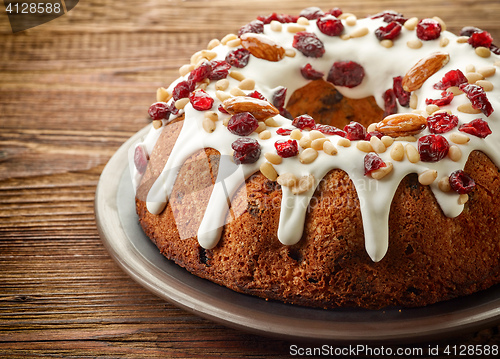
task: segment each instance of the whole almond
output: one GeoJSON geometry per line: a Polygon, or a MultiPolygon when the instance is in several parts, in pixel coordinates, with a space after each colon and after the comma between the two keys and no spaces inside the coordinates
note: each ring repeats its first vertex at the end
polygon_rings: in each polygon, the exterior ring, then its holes
{"type": "Polygon", "coordinates": [[[226,99],[222,104],[225,110],[232,115],[237,113],[246,112],[250,112],[258,121],[262,121],[270,117],[275,116],[279,114],[279,110],[277,109],[267,101],[245,96],[240,96],[226,99]]]}
{"type": "Polygon", "coordinates": [[[413,113],[404,113],[402,114],[396,114],[385,117],[382,121],[377,124],[376,130],[386,135],[394,138],[414,135],[420,133],[426,126],[427,121],[425,117],[421,115],[413,113]]]}
{"type": "Polygon", "coordinates": [[[265,35],[259,34],[250,33],[246,33],[240,36],[242,46],[251,53],[255,57],[270,61],[275,62],[282,60],[285,56],[285,49],[276,43],[271,39],[265,35]]]}
{"type": "Polygon", "coordinates": [[[441,52],[435,52],[424,58],[420,60],[407,72],[402,81],[403,89],[408,92],[411,92],[419,89],[426,80],[438,71],[445,65],[449,62],[450,57],[449,54],[441,52]]]}

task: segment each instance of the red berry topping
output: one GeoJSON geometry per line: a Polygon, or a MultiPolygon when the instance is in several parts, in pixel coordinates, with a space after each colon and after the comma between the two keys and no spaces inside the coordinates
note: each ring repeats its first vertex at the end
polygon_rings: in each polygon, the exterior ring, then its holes
{"type": "Polygon", "coordinates": [[[382,26],[375,30],[375,34],[376,36],[380,41],[385,40],[393,40],[400,34],[402,27],[398,22],[394,21],[385,26],[386,27],[382,26]]]}
{"type": "Polygon", "coordinates": [[[351,88],[358,86],[362,81],[365,75],[363,67],[359,64],[355,62],[351,61],[344,61],[340,62],[335,62],[329,72],[327,80],[337,86],[343,86],[351,88]]]}
{"type": "Polygon", "coordinates": [[[239,138],[233,142],[231,146],[234,151],[233,156],[234,160],[236,164],[246,164],[255,163],[259,159],[261,152],[261,147],[257,140],[247,137],[243,138],[239,138]]]}
{"type": "Polygon", "coordinates": [[[372,152],[369,153],[364,156],[364,175],[368,175],[372,172],[383,167],[387,166],[385,162],[376,154],[372,152]]]}
{"type": "Polygon", "coordinates": [[[384,134],[378,131],[371,131],[373,132],[368,132],[365,137],[365,140],[368,141],[372,138],[370,137],[376,137],[380,139],[384,136],[384,134]]]}
{"type": "Polygon", "coordinates": [[[156,102],[151,105],[148,110],[148,113],[152,120],[159,120],[166,119],[169,117],[170,113],[169,105],[166,104],[168,103],[162,102],[156,102]]]}
{"type": "Polygon", "coordinates": [[[292,46],[298,50],[307,57],[312,57],[317,58],[322,56],[325,52],[324,45],[322,41],[313,33],[303,31],[295,34],[293,41],[292,46]]]}
{"type": "Polygon", "coordinates": [[[224,114],[229,114],[224,108],[222,104],[221,103],[218,107],[218,111],[224,114]]]}
{"type": "Polygon", "coordinates": [[[297,117],[292,121],[292,125],[300,129],[312,129],[316,126],[315,121],[311,116],[307,115],[302,115],[297,117]]]}
{"type": "Polygon", "coordinates": [[[427,41],[439,38],[442,29],[440,23],[433,19],[422,19],[418,24],[416,29],[417,37],[422,40],[427,41]]]}
{"type": "Polygon", "coordinates": [[[462,84],[459,88],[465,93],[467,97],[471,102],[473,108],[481,110],[488,118],[494,111],[493,108],[487,97],[486,93],[483,88],[477,85],[471,84],[462,84]]]}
{"type": "Polygon", "coordinates": [[[439,99],[426,99],[426,105],[428,105],[433,104],[442,107],[440,106],[445,106],[449,104],[450,104],[454,97],[454,94],[451,92],[443,91],[441,94],[442,97],[439,99]]]}
{"type": "Polygon", "coordinates": [[[487,123],[487,122],[481,119],[475,119],[470,122],[462,125],[459,127],[459,131],[461,131],[475,136],[480,138],[484,138],[491,134],[492,132],[487,123]]]}
{"type": "Polygon", "coordinates": [[[246,95],[249,97],[250,97],[266,101],[268,100],[259,92],[255,90],[255,91],[252,92],[246,95]]]}
{"type": "Polygon", "coordinates": [[[329,15],[323,17],[318,19],[317,22],[318,29],[324,34],[330,36],[339,36],[343,33],[344,27],[340,19],[337,19],[336,17],[329,15]]]}
{"type": "Polygon", "coordinates": [[[366,130],[364,126],[357,122],[351,121],[349,124],[344,127],[344,131],[346,132],[346,138],[352,141],[357,140],[364,140],[366,136],[366,130]]]}
{"type": "Polygon", "coordinates": [[[194,90],[195,88],[195,83],[190,81],[182,81],[175,86],[172,93],[173,100],[176,101],[182,98],[186,98],[189,97],[190,92],[194,90]]]}
{"type": "Polygon", "coordinates": [[[286,136],[291,134],[292,130],[292,129],[279,128],[276,132],[278,135],[286,136]]]}
{"type": "Polygon", "coordinates": [[[427,125],[431,133],[436,134],[440,134],[445,133],[450,131],[458,125],[458,117],[445,112],[437,113],[432,115],[427,118],[427,125]]]}
{"type": "Polygon", "coordinates": [[[301,68],[301,73],[304,78],[308,80],[316,80],[322,78],[324,75],[324,73],[316,70],[312,68],[312,65],[308,63],[301,68]]]}
{"type": "Polygon", "coordinates": [[[397,22],[402,25],[408,20],[403,16],[403,14],[395,12],[396,11],[385,11],[372,16],[371,15],[371,19],[383,18],[383,21],[387,23],[396,22],[397,22]]]}
{"type": "Polygon", "coordinates": [[[225,61],[230,64],[230,65],[238,68],[242,68],[246,66],[248,63],[250,56],[250,52],[247,50],[243,48],[239,48],[227,54],[225,61]]]}
{"type": "Polygon", "coordinates": [[[403,76],[393,77],[393,90],[395,95],[398,100],[399,104],[403,107],[409,107],[410,97],[411,93],[404,90],[402,84],[403,76]]]}
{"type": "Polygon", "coordinates": [[[478,31],[471,34],[467,42],[475,48],[480,47],[484,47],[488,48],[492,45],[493,39],[491,35],[486,31],[478,31]]]}
{"type": "Polygon", "coordinates": [[[337,7],[336,7],[329,10],[324,14],[327,15],[332,15],[338,18],[343,13],[341,9],[337,7]]]}
{"type": "Polygon", "coordinates": [[[223,60],[219,60],[221,61],[212,61],[211,64],[211,72],[208,77],[211,80],[217,81],[218,80],[223,79],[227,77],[231,66],[230,64],[223,60]]]}
{"type": "Polygon", "coordinates": [[[227,126],[228,130],[232,133],[241,136],[246,136],[252,133],[258,126],[258,121],[251,113],[247,112],[242,112],[233,115],[230,119],[227,126]]]}
{"type": "Polygon", "coordinates": [[[304,17],[308,19],[308,20],[312,20],[317,19],[323,16],[324,14],[324,12],[318,7],[309,7],[302,10],[299,15],[300,17],[304,17]]]}
{"type": "Polygon", "coordinates": [[[210,62],[206,61],[199,66],[190,73],[188,78],[188,82],[190,81],[196,83],[201,82],[210,76],[210,75],[212,71],[212,66],[210,62]]]}
{"type": "Polygon", "coordinates": [[[384,117],[397,113],[397,108],[396,97],[395,93],[393,89],[387,89],[383,95],[384,105],[384,117]]]}
{"type": "Polygon", "coordinates": [[[145,171],[147,167],[149,158],[144,146],[140,145],[139,145],[135,148],[134,155],[134,163],[137,170],[140,174],[144,174],[145,171]]]}
{"type": "Polygon", "coordinates": [[[280,87],[274,92],[272,100],[273,104],[280,112],[284,109],[285,105],[287,88],[283,87],[280,87]]]}
{"type": "Polygon", "coordinates": [[[436,162],[446,157],[448,153],[450,147],[448,142],[444,136],[438,135],[427,135],[419,138],[417,143],[421,161],[426,162],[436,162]]]}
{"type": "Polygon", "coordinates": [[[481,29],[476,27],[471,26],[467,26],[462,28],[459,34],[461,36],[466,36],[470,37],[473,33],[477,32],[482,31],[481,29]]]}
{"type": "Polygon", "coordinates": [[[471,193],[475,186],[475,181],[467,174],[462,170],[457,170],[452,173],[449,178],[449,182],[451,187],[453,191],[457,192],[459,194],[466,194],[471,193]]]}
{"type": "Polygon", "coordinates": [[[293,23],[297,21],[298,17],[299,16],[294,16],[286,14],[282,14],[272,13],[272,14],[262,17],[264,16],[259,16],[257,19],[261,21],[265,24],[269,24],[273,20],[277,21],[281,23],[293,23]]]}
{"type": "Polygon", "coordinates": [[[199,90],[192,92],[189,97],[190,102],[194,109],[195,109],[199,111],[205,111],[211,109],[213,105],[214,101],[214,99],[207,93],[203,90],[199,90]]]}
{"type": "Polygon", "coordinates": [[[445,90],[449,88],[450,87],[455,86],[457,87],[461,85],[461,84],[468,83],[468,81],[464,74],[459,70],[458,69],[456,70],[452,70],[446,73],[443,77],[440,82],[436,83],[433,87],[435,89],[441,90],[445,90]]]}
{"type": "Polygon", "coordinates": [[[334,126],[321,124],[315,124],[314,128],[313,129],[318,131],[326,135],[337,135],[342,137],[346,137],[346,132],[334,126]]]}
{"type": "Polygon", "coordinates": [[[276,141],[274,145],[277,151],[277,154],[283,158],[286,158],[296,156],[298,153],[298,145],[296,140],[289,140],[285,141],[279,140],[280,141],[276,141]]]}
{"type": "Polygon", "coordinates": [[[242,26],[238,32],[238,36],[240,37],[242,35],[246,33],[253,33],[262,34],[264,31],[264,23],[259,20],[255,20],[243,26],[242,26]]]}

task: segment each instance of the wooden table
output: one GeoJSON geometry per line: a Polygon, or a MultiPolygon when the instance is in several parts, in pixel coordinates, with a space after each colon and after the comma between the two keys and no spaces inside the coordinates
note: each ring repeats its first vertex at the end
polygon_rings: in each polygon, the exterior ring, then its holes
{"type": "MultiPolygon", "coordinates": [[[[99,238],[94,217],[94,195],[99,176],[107,161],[122,143],[148,123],[145,110],[155,99],[155,88],[166,85],[177,77],[177,69],[210,40],[234,31],[260,14],[267,14],[273,11],[295,14],[313,2],[288,0],[270,1],[140,1],[82,0],[72,11],[54,21],[13,35],[3,8],[0,4],[0,191],[0,356],[13,357],[40,356],[69,357],[229,357],[242,358],[287,357],[291,343],[252,335],[224,327],[181,310],[147,291],[130,279],[109,256],[99,238]]],[[[426,0],[398,2],[361,0],[356,2],[339,0],[334,4],[361,17],[390,7],[409,15],[427,17],[439,14],[447,22],[449,31],[457,32],[464,24],[473,24],[489,30],[500,43],[500,3],[496,0],[451,2],[426,0]]],[[[446,344],[491,344],[499,342],[499,326],[449,340],[446,344]]],[[[333,6],[330,1],[316,1],[325,10],[333,6]]],[[[429,343],[416,345],[425,348],[429,343]]]]}

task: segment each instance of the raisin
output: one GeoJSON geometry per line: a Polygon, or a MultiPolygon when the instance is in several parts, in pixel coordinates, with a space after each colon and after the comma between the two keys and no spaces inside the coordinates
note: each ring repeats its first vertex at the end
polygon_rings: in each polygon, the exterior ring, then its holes
{"type": "Polygon", "coordinates": [[[478,31],[471,34],[468,40],[468,43],[475,48],[480,47],[485,47],[489,49],[492,44],[493,40],[492,36],[486,31],[478,31]]]}
{"type": "Polygon", "coordinates": [[[357,122],[351,121],[349,124],[344,127],[344,131],[346,132],[346,138],[352,141],[357,140],[364,140],[366,136],[366,130],[364,126],[357,122]]]}
{"type": "Polygon", "coordinates": [[[343,33],[344,27],[340,19],[338,19],[335,17],[331,15],[327,15],[317,20],[317,26],[320,31],[324,34],[330,36],[339,36],[343,33]]]}
{"type": "Polygon", "coordinates": [[[383,40],[394,40],[400,34],[402,27],[398,22],[394,21],[385,26],[386,27],[382,26],[375,30],[375,34],[378,40],[382,41],[383,40]]]}
{"type": "Polygon", "coordinates": [[[481,110],[488,118],[494,111],[493,108],[487,97],[486,93],[483,88],[477,85],[471,84],[462,84],[459,88],[465,93],[467,97],[471,102],[473,108],[481,110]]]}
{"type": "Polygon", "coordinates": [[[313,129],[327,135],[337,135],[342,137],[346,137],[347,136],[346,132],[334,126],[321,124],[315,124],[315,125],[313,129]]]}
{"type": "Polygon", "coordinates": [[[372,172],[383,167],[387,166],[385,162],[376,154],[372,152],[369,153],[364,156],[364,175],[368,175],[372,172]]]}
{"type": "Polygon", "coordinates": [[[264,31],[264,23],[260,20],[255,20],[251,22],[250,23],[243,26],[239,29],[238,34],[239,37],[244,34],[247,33],[251,33],[262,34],[264,31]]]}
{"type": "Polygon", "coordinates": [[[306,114],[307,115],[302,115],[297,117],[292,121],[292,125],[298,128],[303,130],[306,129],[313,129],[315,126],[315,120],[310,116],[306,114]]]}
{"type": "Polygon", "coordinates": [[[402,107],[409,107],[411,93],[404,90],[402,84],[403,76],[393,77],[393,90],[396,97],[399,103],[402,107]]]}
{"type": "Polygon", "coordinates": [[[323,78],[324,74],[325,73],[313,69],[311,64],[308,63],[301,68],[301,73],[304,78],[308,80],[315,80],[323,78]]]}
{"type": "Polygon", "coordinates": [[[156,102],[151,105],[148,110],[148,113],[152,120],[159,120],[166,119],[169,117],[170,113],[169,105],[167,103],[163,102],[156,102]]]}
{"type": "Polygon", "coordinates": [[[440,134],[448,132],[455,128],[458,124],[458,117],[454,115],[444,112],[438,113],[432,115],[427,118],[427,125],[431,133],[436,134],[440,134]]]}
{"type": "Polygon", "coordinates": [[[277,151],[277,154],[283,158],[287,158],[295,156],[298,154],[298,145],[296,140],[286,140],[288,141],[277,140],[274,145],[277,151]]]}
{"type": "Polygon", "coordinates": [[[217,81],[218,80],[226,78],[228,76],[231,65],[225,61],[223,60],[219,60],[221,61],[212,61],[211,64],[211,72],[208,77],[211,80],[217,81]]]}
{"type": "Polygon", "coordinates": [[[258,126],[258,121],[251,113],[247,112],[243,112],[232,115],[228,123],[227,128],[231,133],[241,136],[246,136],[252,133],[258,126]]]}
{"type": "Polygon", "coordinates": [[[435,134],[437,135],[429,135],[423,136],[419,138],[417,143],[421,161],[426,162],[435,162],[439,161],[447,156],[450,147],[448,142],[445,137],[435,134]]]}
{"type": "Polygon", "coordinates": [[[225,61],[231,65],[232,66],[239,68],[244,68],[248,64],[250,56],[250,52],[247,50],[243,48],[239,48],[227,54],[225,61]]]}
{"type": "Polygon", "coordinates": [[[467,174],[462,170],[457,170],[452,173],[449,177],[449,182],[452,190],[459,194],[466,194],[471,193],[475,186],[475,181],[467,174]]]}
{"type": "Polygon", "coordinates": [[[325,52],[324,45],[322,41],[313,33],[302,31],[295,34],[293,41],[292,46],[298,50],[307,57],[320,58],[325,52]]]}
{"type": "Polygon", "coordinates": [[[459,131],[467,133],[475,136],[480,138],[484,138],[491,134],[492,132],[487,122],[479,118],[475,119],[468,123],[464,124],[459,127],[459,131]]]}
{"type": "Polygon", "coordinates": [[[417,25],[416,32],[418,38],[424,41],[436,40],[440,36],[442,28],[439,22],[433,19],[427,19],[422,19],[417,25]]]}
{"type": "Polygon", "coordinates": [[[449,88],[450,87],[456,86],[457,87],[461,85],[461,84],[468,83],[468,81],[464,74],[459,70],[458,69],[456,70],[452,70],[446,73],[443,77],[440,82],[434,84],[433,88],[436,89],[441,90],[445,90],[449,88]]]}
{"type": "Polygon", "coordinates": [[[444,106],[450,104],[454,97],[454,94],[451,92],[443,91],[441,94],[442,97],[439,99],[426,99],[425,103],[428,105],[433,104],[439,106],[439,107],[444,106]]]}
{"type": "Polygon", "coordinates": [[[351,61],[343,61],[339,62],[335,62],[329,72],[327,80],[337,86],[344,86],[350,88],[356,87],[361,83],[365,76],[364,68],[359,64],[355,62],[351,61]]]}
{"type": "Polygon", "coordinates": [[[383,96],[384,104],[384,117],[397,113],[397,108],[396,97],[395,93],[393,89],[389,89],[384,92],[383,96]]]}
{"type": "Polygon", "coordinates": [[[205,111],[211,109],[213,105],[214,101],[214,99],[207,93],[203,90],[198,90],[193,92],[192,92],[189,97],[190,102],[194,109],[200,111],[205,111]]]}
{"type": "Polygon", "coordinates": [[[235,163],[240,164],[248,164],[256,162],[259,158],[261,153],[261,147],[259,143],[254,139],[247,137],[239,138],[233,142],[231,146],[234,151],[233,156],[235,163]]]}

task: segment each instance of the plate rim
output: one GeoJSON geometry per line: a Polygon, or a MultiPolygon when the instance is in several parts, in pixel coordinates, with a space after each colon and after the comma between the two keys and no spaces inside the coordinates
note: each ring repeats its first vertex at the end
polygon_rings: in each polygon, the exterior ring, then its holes
{"type": "MultiPolygon", "coordinates": [[[[163,271],[145,259],[144,255],[130,242],[118,215],[117,198],[118,188],[123,176],[128,175],[128,149],[151,129],[150,124],[135,134],[122,145],[110,159],[103,170],[96,189],[94,207],[97,227],[101,240],[108,252],[118,265],[135,281],[158,296],[187,311],[223,325],[260,335],[282,339],[293,340],[341,342],[418,342],[472,331],[500,321],[500,298],[496,298],[494,302],[483,304],[480,309],[473,307],[442,315],[441,320],[431,323],[423,318],[412,318],[410,322],[357,322],[353,323],[337,322],[321,323],[288,317],[284,318],[264,311],[247,309],[246,311],[221,299],[213,298],[203,301],[198,298],[199,293],[188,285],[184,285],[174,278],[165,278],[163,271]],[[286,319],[285,325],[278,319],[286,319]],[[292,325],[298,325],[298,330],[292,325]]],[[[293,313],[294,309],[302,311],[318,311],[318,309],[299,307],[283,303],[269,305],[280,305],[293,313]]],[[[214,286],[221,287],[217,284],[209,283],[214,286]]],[[[242,296],[248,295],[232,292],[242,296]]],[[[261,297],[254,299],[264,301],[261,297]]]]}

